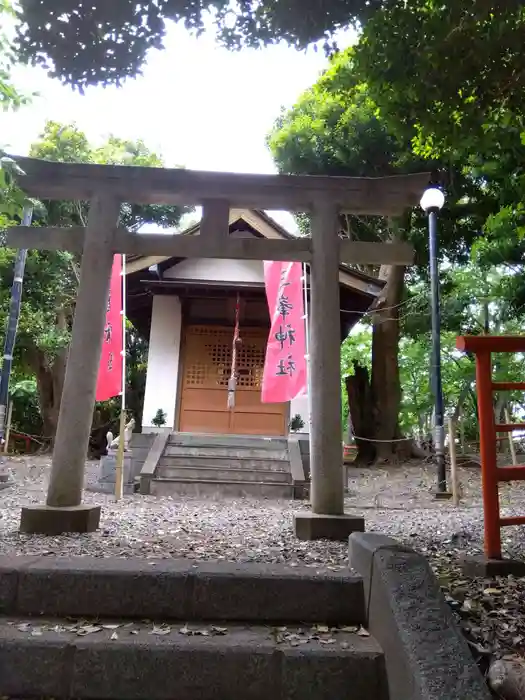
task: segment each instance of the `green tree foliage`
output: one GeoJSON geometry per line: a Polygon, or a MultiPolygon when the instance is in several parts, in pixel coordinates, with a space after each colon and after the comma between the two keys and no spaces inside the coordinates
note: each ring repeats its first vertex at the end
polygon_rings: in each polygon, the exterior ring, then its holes
{"type": "MultiPolygon", "coordinates": [[[[392,132],[371,97],[367,86],[356,78],[354,50],[347,50],[332,59],[329,67],[313,87],[305,92],[291,109],[280,116],[267,142],[281,172],[360,176],[383,176],[434,168],[441,164],[435,161],[426,162],[412,153],[410,141],[402,140],[392,132]]],[[[361,445],[360,456],[369,460],[379,456],[387,458],[409,445],[400,443],[401,429],[398,419],[401,396],[397,355],[401,329],[400,312],[406,293],[404,272],[402,268],[384,266],[380,269],[367,266],[363,271],[378,275],[387,282],[372,320],[373,334],[371,367],[368,373],[359,372],[346,383],[351,395],[352,418],[356,429],[366,430],[369,443],[361,445]]],[[[421,210],[415,209],[397,220],[347,215],[341,219],[342,234],[353,239],[375,241],[408,240],[415,246],[417,267],[411,270],[407,278],[412,280],[426,277],[428,264],[428,232],[426,218],[421,210]]],[[[440,236],[442,248],[441,254],[454,262],[467,261],[472,239],[476,233],[476,212],[466,208],[464,203],[479,195],[476,183],[456,170],[449,187],[449,203],[441,218],[440,236]]]]}
{"type": "Polygon", "coordinates": [[[19,55],[24,59],[42,65],[65,82],[80,88],[95,84],[117,84],[129,77],[135,77],[144,65],[149,49],[162,47],[166,28],[166,20],[183,21],[186,27],[197,33],[213,23],[221,41],[229,47],[254,46],[275,43],[283,39],[296,46],[303,47],[313,42],[322,42],[327,50],[333,49],[331,37],[336,30],[366,19],[382,4],[383,0],[302,0],[235,0],[142,0],[138,2],[131,0],[94,0],[88,4],[81,0],[20,0],[21,23],[17,41],[19,55]]]}
{"type": "Polygon", "coordinates": [[[365,26],[357,48],[357,64],[361,78],[367,81],[374,99],[390,122],[410,136],[415,136],[420,146],[433,150],[455,150],[459,140],[470,149],[479,147],[479,140],[490,138],[495,125],[511,127],[518,116],[520,122],[523,109],[520,94],[525,65],[522,48],[525,35],[525,11],[521,0],[507,0],[440,2],[436,0],[394,0],[384,3],[365,26]]]}
{"type": "MultiPolygon", "coordinates": [[[[53,438],[56,428],[79,277],[80,257],[67,252],[31,250],[28,254],[24,284],[23,300],[17,338],[17,371],[36,378],[42,415],[44,437],[53,438]]],[[[40,139],[31,149],[31,156],[58,161],[137,164],[160,166],[163,162],[141,142],[124,141],[113,136],[100,146],[92,147],[84,134],[74,126],[48,122],[40,139]]],[[[132,230],[138,230],[143,224],[151,222],[166,227],[177,226],[186,209],[178,207],[122,205],[120,222],[132,230]]],[[[84,225],[88,214],[88,202],[42,202],[41,208],[35,211],[35,225],[49,225],[53,226],[84,225]]],[[[135,411],[140,405],[142,376],[145,358],[144,342],[132,329],[128,336],[128,352],[130,359],[129,380],[133,382],[132,391],[135,411]]],[[[14,262],[16,251],[0,247],[0,316],[7,317],[14,262]]]]}
{"type": "Polygon", "coordinates": [[[5,28],[10,22],[14,24],[16,16],[15,10],[11,0],[0,0],[0,110],[15,109],[21,106],[27,102],[28,97],[22,94],[16,87],[12,81],[11,73],[16,60],[16,56],[13,45],[5,28]]]}
{"type": "MultiPolygon", "coordinates": [[[[16,87],[12,80],[12,69],[16,60],[16,55],[9,35],[6,29],[7,25],[15,20],[15,11],[11,0],[0,0],[0,110],[15,110],[29,101],[29,96],[21,93],[16,87]]],[[[15,177],[19,170],[13,160],[6,156],[3,150],[5,136],[0,136],[0,187],[0,229],[8,224],[13,217],[21,213],[25,198],[22,192],[17,188],[15,177]]]]}

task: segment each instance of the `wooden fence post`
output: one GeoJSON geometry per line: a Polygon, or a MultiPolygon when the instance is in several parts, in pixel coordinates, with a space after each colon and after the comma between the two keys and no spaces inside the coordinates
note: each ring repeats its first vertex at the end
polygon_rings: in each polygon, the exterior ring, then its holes
{"type": "Polygon", "coordinates": [[[454,505],[458,506],[460,501],[459,484],[457,469],[457,460],[455,439],[456,435],[456,426],[453,417],[449,417],[448,422],[449,446],[449,450],[451,466],[451,476],[452,496],[454,505]]]}

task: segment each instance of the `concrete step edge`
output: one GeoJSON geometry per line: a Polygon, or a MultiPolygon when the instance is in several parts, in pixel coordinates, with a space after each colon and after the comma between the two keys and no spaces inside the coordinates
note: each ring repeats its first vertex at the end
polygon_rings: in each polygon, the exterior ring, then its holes
{"type": "Polygon", "coordinates": [[[228,620],[234,622],[267,620],[270,612],[275,622],[292,622],[363,623],[365,618],[363,581],[345,571],[320,573],[311,567],[251,563],[201,562],[190,560],[151,560],[114,558],[102,559],[87,557],[22,557],[0,557],[0,613],[6,615],[45,615],[61,617],[121,617],[131,619],[228,620]]]}
{"type": "MultiPolygon", "coordinates": [[[[80,637],[74,633],[43,631],[39,637],[19,630],[16,620],[14,627],[0,626],[0,693],[8,697],[103,698],[107,700],[133,698],[192,700],[223,700],[242,697],[246,700],[261,700],[269,696],[279,700],[298,697],[306,697],[317,700],[328,697],[345,697],[351,687],[353,700],[387,700],[383,653],[373,638],[362,638],[355,634],[336,634],[332,644],[322,644],[317,639],[296,647],[287,641],[283,641],[268,627],[235,627],[225,624],[226,633],[219,636],[194,636],[180,633],[154,634],[138,632],[135,636],[118,630],[105,630],[80,637]]],[[[60,625],[61,620],[49,620],[50,627],[60,625]]]]}
{"type": "Polygon", "coordinates": [[[201,470],[213,472],[219,472],[246,473],[268,475],[280,474],[291,475],[291,471],[282,469],[278,470],[266,469],[256,469],[248,467],[231,467],[212,465],[199,464],[177,465],[163,463],[160,460],[158,467],[160,469],[164,468],[169,469],[174,469],[191,472],[192,471],[201,470]]]}
{"type": "Polygon", "coordinates": [[[284,487],[292,485],[291,474],[290,477],[290,483],[279,481],[260,481],[216,479],[209,479],[197,478],[189,480],[182,477],[164,477],[160,475],[151,480],[160,483],[164,482],[179,483],[189,483],[189,481],[196,484],[200,483],[205,484],[221,484],[260,486],[282,486],[284,487]]]}
{"type": "Polygon", "coordinates": [[[225,481],[230,482],[242,483],[251,482],[249,483],[291,484],[293,480],[290,472],[278,471],[270,471],[239,469],[235,470],[226,468],[218,469],[211,469],[204,467],[184,467],[164,465],[158,465],[154,479],[173,479],[197,481],[203,480],[220,483],[225,481]]]}
{"type": "Polygon", "coordinates": [[[199,460],[204,459],[213,461],[218,460],[228,460],[232,462],[243,462],[245,461],[267,463],[265,462],[278,463],[288,463],[290,458],[272,457],[271,455],[263,457],[237,456],[218,455],[212,454],[198,455],[188,454],[188,455],[176,453],[171,455],[165,450],[161,458],[183,458],[199,460]]]}
{"type": "Polygon", "coordinates": [[[217,459],[244,460],[281,462],[285,462],[289,461],[289,455],[287,451],[283,450],[276,450],[272,452],[261,449],[249,449],[245,450],[222,447],[213,447],[209,448],[195,447],[188,447],[176,445],[166,445],[163,456],[198,458],[217,459]]]}

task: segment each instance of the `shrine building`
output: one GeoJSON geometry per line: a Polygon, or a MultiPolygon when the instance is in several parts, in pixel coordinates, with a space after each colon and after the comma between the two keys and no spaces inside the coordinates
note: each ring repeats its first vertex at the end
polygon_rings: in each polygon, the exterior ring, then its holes
{"type": "MultiPolygon", "coordinates": [[[[300,415],[305,425],[300,432],[307,433],[309,429],[308,398],[302,397],[283,404],[261,403],[261,386],[270,319],[265,290],[262,261],[206,258],[184,258],[153,256],[128,256],[126,268],[126,313],[137,329],[149,342],[149,349],[142,423],[142,433],[160,432],[153,422],[160,409],[167,418],[162,432],[254,436],[287,437],[291,417],[300,415]],[[236,360],[237,384],[234,409],[228,408],[228,382],[231,373],[236,311],[239,300],[238,326],[240,341],[236,360]]],[[[339,271],[340,288],[340,318],[341,340],[345,338],[352,327],[373,304],[385,283],[342,264],[339,271]]],[[[240,238],[290,239],[294,237],[263,211],[232,209],[229,217],[230,236],[240,238]]],[[[196,224],[179,235],[198,236],[200,224],[196,224]]]]}

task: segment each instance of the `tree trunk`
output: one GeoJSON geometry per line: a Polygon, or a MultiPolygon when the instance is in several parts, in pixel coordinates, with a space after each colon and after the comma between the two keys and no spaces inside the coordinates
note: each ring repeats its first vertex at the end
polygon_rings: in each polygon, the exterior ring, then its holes
{"type": "Polygon", "coordinates": [[[400,266],[384,266],[379,273],[381,278],[388,280],[379,306],[373,317],[372,354],[372,377],[371,382],[373,410],[372,415],[376,454],[376,461],[387,461],[404,450],[405,443],[393,442],[401,437],[398,422],[401,397],[401,390],[399,378],[398,351],[400,331],[399,324],[399,306],[403,296],[405,268],[400,266]]]}
{"type": "Polygon", "coordinates": [[[57,426],[60,407],[60,403],[65,371],[65,358],[60,356],[56,358],[51,366],[42,350],[34,349],[29,353],[30,362],[36,378],[41,415],[42,417],[44,437],[52,446],[54,439],[57,426]]]}
{"type": "Polygon", "coordinates": [[[346,378],[346,387],[351,418],[358,451],[356,458],[356,463],[367,464],[382,462],[396,462],[408,460],[412,457],[425,458],[425,453],[410,439],[403,440],[399,424],[399,415],[401,399],[401,390],[399,376],[398,356],[400,329],[399,316],[399,306],[403,298],[405,268],[398,266],[382,266],[379,278],[387,279],[387,283],[372,321],[372,367],[371,378],[366,368],[356,365],[354,375],[346,378]]]}
{"type": "Polygon", "coordinates": [[[373,441],[372,402],[370,378],[366,368],[354,363],[354,375],[345,377],[345,382],[348,398],[350,417],[357,448],[356,462],[365,464],[372,463],[375,458],[375,447],[373,441]]]}

